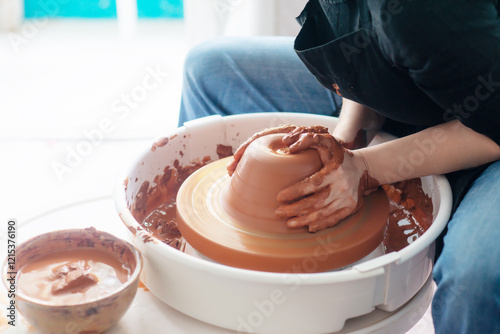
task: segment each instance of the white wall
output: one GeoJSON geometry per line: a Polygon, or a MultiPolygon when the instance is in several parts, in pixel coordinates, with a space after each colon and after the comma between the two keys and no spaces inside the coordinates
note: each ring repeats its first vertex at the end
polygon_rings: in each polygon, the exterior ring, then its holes
{"type": "Polygon", "coordinates": [[[24,13],[24,4],[23,0],[0,0],[0,31],[14,31],[20,27],[23,19],[24,13]]]}
{"type": "Polygon", "coordinates": [[[264,35],[282,35],[295,36],[298,32],[300,27],[294,18],[299,15],[307,0],[184,0],[184,16],[186,24],[187,34],[190,44],[193,45],[204,40],[219,36],[241,36],[264,35]]]}

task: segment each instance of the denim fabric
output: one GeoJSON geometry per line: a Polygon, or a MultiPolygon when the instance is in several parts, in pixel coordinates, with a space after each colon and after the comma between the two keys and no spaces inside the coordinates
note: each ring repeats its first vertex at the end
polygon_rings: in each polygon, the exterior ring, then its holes
{"type": "Polygon", "coordinates": [[[444,238],[444,247],[434,269],[434,278],[438,287],[432,303],[432,312],[436,333],[500,333],[500,160],[488,167],[475,181],[461,202],[452,218],[448,224],[448,230],[444,238]]]}
{"type": "MultiPolygon", "coordinates": [[[[225,38],[205,43],[192,50],[186,60],[179,125],[189,120],[214,114],[225,115],[256,112],[305,112],[337,116],[341,102],[339,97],[320,85],[295,54],[293,47],[293,38],[266,37],[262,38],[225,38]]],[[[437,262],[434,272],[434,278],[438,286],[433,303],[433,316],[437,333],[449,334],[462,333],[500,333],[500,162],[496,162],[487,168],[473,184],[450,221],[443,251],[437,262]]]]}
{"type": "Polygon", "coordinates": [[[214,114],[225,115],[260,112],[300,112],[330,115],[338,115],[341,102],[340,98],[320,85],[295,54],[293,47],[293,38],[285,37],[262,37],[258,38],[223,38],[204,43],[194,48],[188,55],[185,64],[179,126],[186,121],[214,114]]]}

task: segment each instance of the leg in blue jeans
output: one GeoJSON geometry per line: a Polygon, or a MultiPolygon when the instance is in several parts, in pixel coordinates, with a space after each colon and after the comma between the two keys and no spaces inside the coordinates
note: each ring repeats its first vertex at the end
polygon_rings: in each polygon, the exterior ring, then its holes
{"type": "Polygon", "coordinates": [[[293,47],[293,37],[259,37],[257,38],[222,38],[203,43],[190,51],[185,61],[183,88],[179,121],[179,127],[186,121],[214,114],[226,115],[261,112],[300,112],[331,115],[338,115],[341,99],[318,83],[314,77],[306,68],[295,53],[293,47]]]}
{"type": "Polygon", "coordinates": [[[463,199],[449,223],[447,233],[444,239],[444,247],[434,270],[434,278],[438,287],[432,303],[432,312],[436,333],[500,333],[500,162],[496,162],[488,167],[474,183],[463,199]]]}

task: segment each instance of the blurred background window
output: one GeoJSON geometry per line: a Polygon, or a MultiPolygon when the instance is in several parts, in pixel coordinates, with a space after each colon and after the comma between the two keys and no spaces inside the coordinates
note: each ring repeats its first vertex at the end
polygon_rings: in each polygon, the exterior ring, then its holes
{"type": "MultiPolygon", "coordinates": [[[[57,17],[64,18],[117,18],[116,0],[82,0],[78,1],[74,0],[25,0],[24,5],[25,18],[57,17]]],[[[183,0],[137,0],[137,10],[139,18],[183,18],[183,0]]]]}

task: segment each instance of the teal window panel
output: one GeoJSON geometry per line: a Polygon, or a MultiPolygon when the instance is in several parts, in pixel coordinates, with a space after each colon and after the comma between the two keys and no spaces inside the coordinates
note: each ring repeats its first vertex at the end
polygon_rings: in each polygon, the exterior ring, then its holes
{"type": "Polygon", "coordinates": [[[158,0],[154,1],[148,0],[137,0],[138,12],[138,16],[141,18],[183,18],[183,0],[158,0]]]}
{"type": "MultiPolygon", "coordinates": [[[[25,0],[25,18],[51,17],[70,18],[116,18],[116,0],[25,0]]],[[[183,18],[183,0],[137,0],[138,12],[140,18],[183,18]]]]}
{"type": "Polygon", "coordinates": [[[50,17],[73,18],[116,18],[116,2],[113,0],[86,0],[82,1],[74,0],[25,0],[25,18],[50,17]]]}

